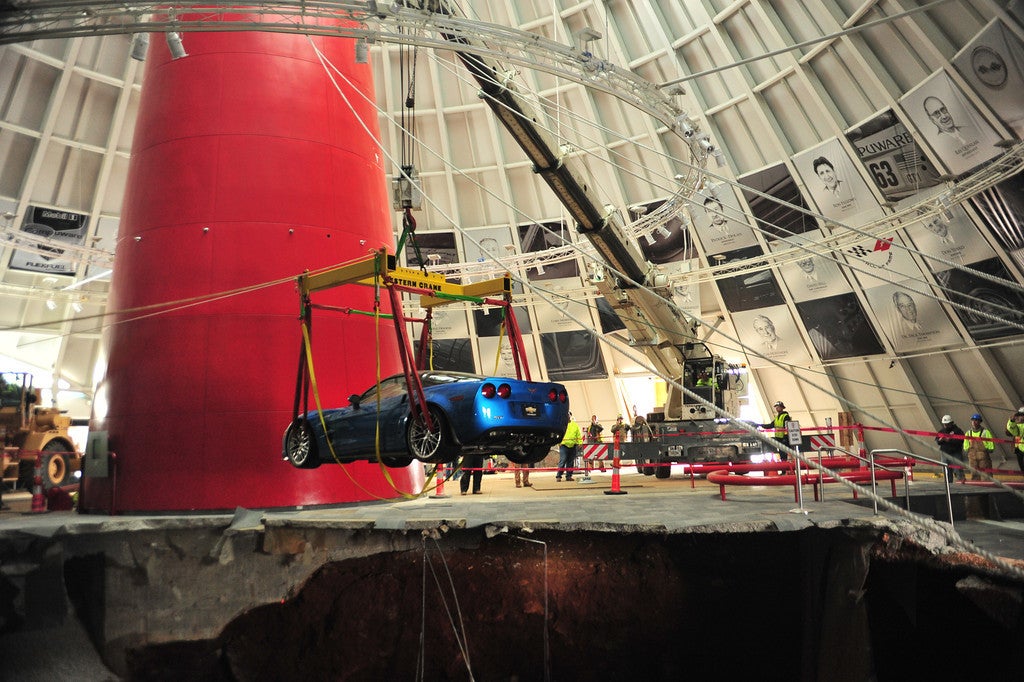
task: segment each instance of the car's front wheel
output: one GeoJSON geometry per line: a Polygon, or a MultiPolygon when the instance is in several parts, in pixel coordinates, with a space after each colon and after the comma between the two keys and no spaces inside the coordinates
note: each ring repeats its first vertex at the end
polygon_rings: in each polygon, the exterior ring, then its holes
{"type": "Polygon", "coordinates": [[[422,417],[410,418],[407,427],[407,441],[409,452],[415,459],[425,463],[431,463],[435,464],[453,460],[458,455],[458,449],[451,441],[443,415],[438,408],[430,407],[430,419],[435,430],[428,429],[425,421],[422,417]]]}
{"type": "Polygon", "coordinates": [[[308,422],[304,419],[297,419],[287,429],[284,440],[284,456],[293,466],[303,469],[310,469],[319,467],[320,463],[317,453],[315,440],[308,422]]]}

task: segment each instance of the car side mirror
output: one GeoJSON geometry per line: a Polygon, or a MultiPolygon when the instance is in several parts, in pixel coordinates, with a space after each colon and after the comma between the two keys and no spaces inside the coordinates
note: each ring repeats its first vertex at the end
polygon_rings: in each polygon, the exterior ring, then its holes
{"type": "Polygon", "coordinates": [[[357,410],[360,406],[360,396],[353,394],[348,399],[350,404],[357,410]]]}

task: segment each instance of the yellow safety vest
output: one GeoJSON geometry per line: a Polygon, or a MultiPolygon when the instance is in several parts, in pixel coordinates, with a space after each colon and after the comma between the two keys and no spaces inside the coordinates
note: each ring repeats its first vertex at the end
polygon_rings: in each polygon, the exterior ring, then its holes
{"type": "Polygon", "coordinates": [[[785,410],[774,417],[773,423],[775,428],[775,438],[780,440],[786,438],[787,432],[785,426],[790,417],[785,410]]]}

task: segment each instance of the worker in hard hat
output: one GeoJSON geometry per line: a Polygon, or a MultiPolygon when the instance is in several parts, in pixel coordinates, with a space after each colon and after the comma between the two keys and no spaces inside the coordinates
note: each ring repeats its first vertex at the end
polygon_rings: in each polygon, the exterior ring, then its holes
{"type": "Polygon", "coordinates": [[[624,421],[624,417],[622,415],[618,415],[615,423],[611,428],[611,432],[613,436],[618,435],[619,437],[618,442],[620,443],[624,442],[631,429],[630,425],[624,421]]]}
{"type": "Polygon", "coordinates": [[[1024,473],[1024,405],[1014,412],[1007,421],[1005,432],[1007,436],[1014,439],[1014,453],[1017,459],[1019,469],[1024,473]]]}
{"type": "Polygon", "coordinates": [[[772,405],[776,413],[774,419],[770,422],[760,425],[766,429],[774,429],[774,437],[780,445],[777,450],[781,461],[788,461],[788,453],[780,447],[787,443],[787,425],[791,418],[782,401],[777,401],[772,405]]]}
{"type": "Polygon", "coordinates": [[[976,470],[989,470],[993,467],[991,457],[994,450],[993,436],[990,430],[982,426],[982,416],[976,413],[971,416],[971,428],[966,431],[963,444],[963,450],[967,456],[968,463],[972,470],[971,480],[980,480],[981,477],[976,470]]]}
{"type": "Polygon", "coordinates": [[[963,462],[964,450],[963,446],[964,442],[963,436],[964,432],[955,422],[951,415],[945,414],[941,419],[941,426],[935,438],[941,452],[951,461],[946,463],[955,465],[946,467],[947,481],[959,480],[964,481],[964,475],[962,466],[963,462]]]}

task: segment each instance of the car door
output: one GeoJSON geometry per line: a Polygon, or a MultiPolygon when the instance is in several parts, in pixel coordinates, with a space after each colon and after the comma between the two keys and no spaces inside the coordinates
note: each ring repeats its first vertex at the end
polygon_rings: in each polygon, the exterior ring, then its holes
{"type": "Polygon", "coordinates": [[[380,381],[380,403],[378,412],[378,402],[377,385],[372,386],[359,396],[358,405],[347,414],[335,438],[335,443],[346,448],[349,453],[362,456],[373,455],[376,451],[377,428],[379,416],[381,450],[382,454],[394,453],[399,450],[404,450],[404,436],[401,432],[401,425],[408,408],[408,400],[405,379],[402,374],[380,381]]]}

